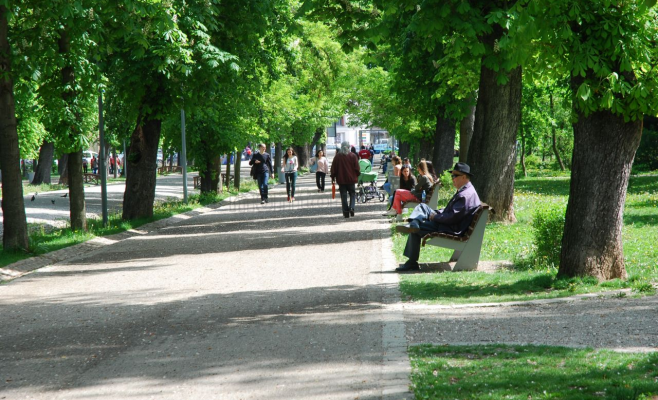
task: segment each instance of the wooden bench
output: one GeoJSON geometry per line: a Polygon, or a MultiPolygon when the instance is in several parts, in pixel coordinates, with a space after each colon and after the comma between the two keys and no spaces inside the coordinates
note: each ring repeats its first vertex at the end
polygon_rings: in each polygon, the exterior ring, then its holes
{"type": "MultiPolygon", "coordinates": [[[[200,189],[201,185],[201,177],[198,175],[193,177],[193,185],[195,189],[200,189]]],[[[221,173],[222,183],[225,187],[226,185],[226,175],[225,173],[221,173]]],[[[230,175],[230,179],[229,184],[234,181],[234,175],[230,175]]]]}
{"type": "Polygon", "coordinates": [[[452,271],[465,271],[477,269],[486,225],[489,213],[494,211],[486,204],[483,202],[474,215],[473,219],[463,236],[457,236],[444,233],[434,232],[427,235],[422,238],[422,247],[427,244],[452,249],[454,250],[449,262],[457,262],[452,271]]]}
{"type": "Polygon", "coordinates": [[[164,167],[159,167],[158,170],[158,174],[163,174],[166,172],[172,173],[173,172],[182,172],[182,167],[180,166],[166,166],[164,167]]]}
{"type": "Polygon", "coordinates": [[[86,173],[84,173],[83,176],[84,183],[93,183],[97,185],[99,184],[100,180],[100,174],[86,173]]]}

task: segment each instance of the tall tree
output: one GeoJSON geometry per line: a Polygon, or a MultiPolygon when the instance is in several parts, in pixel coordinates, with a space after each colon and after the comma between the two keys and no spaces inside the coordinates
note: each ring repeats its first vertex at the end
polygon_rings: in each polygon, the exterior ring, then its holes
{"type": "Polygon", "coordinates": [[[539,21],[541,41],[552,46],[540,46],[543,51],[539,59],[554,70],[557,65],[570,74],[575,118],[571,181],[560,260],[559,276],[594,276],[601,280],[626,277],[622,245],[623,210],[631,167],[641,136],[643,115],[658,113],[658,76],[653,72],[658,58],[655,1],[609,1],[561,0],[549,2],[530,0],[528,9],[535,24],[539,21]]]}
{"type": "Polygon", "coordinates": [[[3,244],[4,250],[28,249],[29,245],[27,231],[27,224],[23,196],[18,138],[13,89],[11,50],[8,39],[10,12],[5,4],[0,4],[0,71],[2,75],[0,79],[0,168],[2,175],[3,244]]]}

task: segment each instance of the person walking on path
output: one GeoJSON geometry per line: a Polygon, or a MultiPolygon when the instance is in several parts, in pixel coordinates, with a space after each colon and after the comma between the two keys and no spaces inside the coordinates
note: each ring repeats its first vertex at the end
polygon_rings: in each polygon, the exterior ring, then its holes
{"type": "Polygon", "coordinates": [[[438,210],[432,210],[425,204],[420,204],[415,208],[410,217],[411,222],[407,225],[400,225],[395,228],[399,232],[409,234],[403,255],[409,258],[403,266],[395,269],[400,272],[419,270],[418,258],[419,258],[421,238],[432,232],[442,232],[458,236],[464,234],[471,222],[476,211],[481,204],[478,194],[470,181],[471,176],[470,167],[465,163],[457,163],[451,172],[453,186],[458,189],[445,208],[438,210]]]}
{"type": "Polygon", "coordinates": [[[369,160],[371,155],[369,150],[366,149],[365,145],[361,145],[358,155],[360,159],[364,159],[369,160]]]}
{"type": "Polygon", "coordinates": [[[324,192],[325,186],[325,178],[327,173],[329,173],[328,161],[324,154],[323,150],[318,150],[315,157],[312,161],[312,164],[317,166],[316,173],[316,183],[319,193],[324,192]]]}
{"type": "Polygon", "coordinates": [[[347,218],[354,216],[355,196],[355,186],[358,181],[360,173],[360,169],[357,156],[350,152],[350,143],[346,141],[341,143],[341,148],[334,158],[331,166],[331,170],[330,174],[333,182],[337,182],[339,186],[343,216],[347,218]],[[349,204],[347,198],[348,193],[349,194],[349,204]]]}
{"type": "Polygon", "coordinates": [[[286,154],[283,156],[282,165],[282,170],[285,174],[286,186],[288,198],[288,202],[294,202],[295,190],[297,176],[298,164],[298,160],[295,151],[290,147],[286,150],[286,154]]]}
{"type": "Polygon", "coordinates": [[[92,173],[95,174],[97,174],[98,168],[98,161],[95,156],[92,156],[91,163],[90,161],[91,165],[92,173]]]}
{"type": "Polygon", "coordinates": [[[384,215],[391,216],[402,214],[403,203],[408,201],[421,202],[422,194],[423,191],[428,192],[431,188],[434,182],[432,177],[429,173],[425,161],[420,161],[417,166],[419,174],[417,178],[418,182],[415,187],[411,191],[403,189],[396,190],[394,198],[393,197],[392,208],[384,215]]]}
{"type": "Polygon", "coordinates": [[[253,176],[257,181],[261,198],[261,204],[268,203],[268,181],[270,176],[273,175],[273,170],[272,161],[270,155],[265,151],[266,147],[264,143],[260,143],[258,147],[259,152],[254,155],[249,162],[253,169],[253,176]]]}

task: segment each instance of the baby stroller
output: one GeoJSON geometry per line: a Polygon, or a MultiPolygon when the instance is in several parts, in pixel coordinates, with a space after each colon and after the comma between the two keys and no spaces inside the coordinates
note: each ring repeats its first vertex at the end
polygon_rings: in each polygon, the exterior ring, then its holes
{"type": "Polygon", "coordinates": [[[372,165],[368,160],[362,159],[360,161],[359,159],[360,173],[358,180],[356,197],[356,201],[364,203],[371,199],[378,198],[381,203],[385,200],[385,193],[377,189],[377,181],[378,173],[372,171],[372,165]]]}

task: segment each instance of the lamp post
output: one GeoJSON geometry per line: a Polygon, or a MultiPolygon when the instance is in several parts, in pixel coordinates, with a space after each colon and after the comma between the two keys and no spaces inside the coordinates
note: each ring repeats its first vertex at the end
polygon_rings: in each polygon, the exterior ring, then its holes
{"type": "Polygon", "coordinates": [[[186,150],[185,118],[185,113],[184,108],[181,108],[181,134],[182,138],[181,157],[182,166],[183,182],[183,193],[184,197],[183,200],[185,204],[188,200],[187,173],[186,150]]]}
{"type": "Polygon", "coordinates": [[[99,129],[100,149],[99,166],[101,173],[101,201],[103,226],[106,227],[108,223],[107,196],[107,173],[105,163],[105,148],[104,131],[103,108],[103,89],[100,89],[98,100],[99,112],[99,129]]]}

